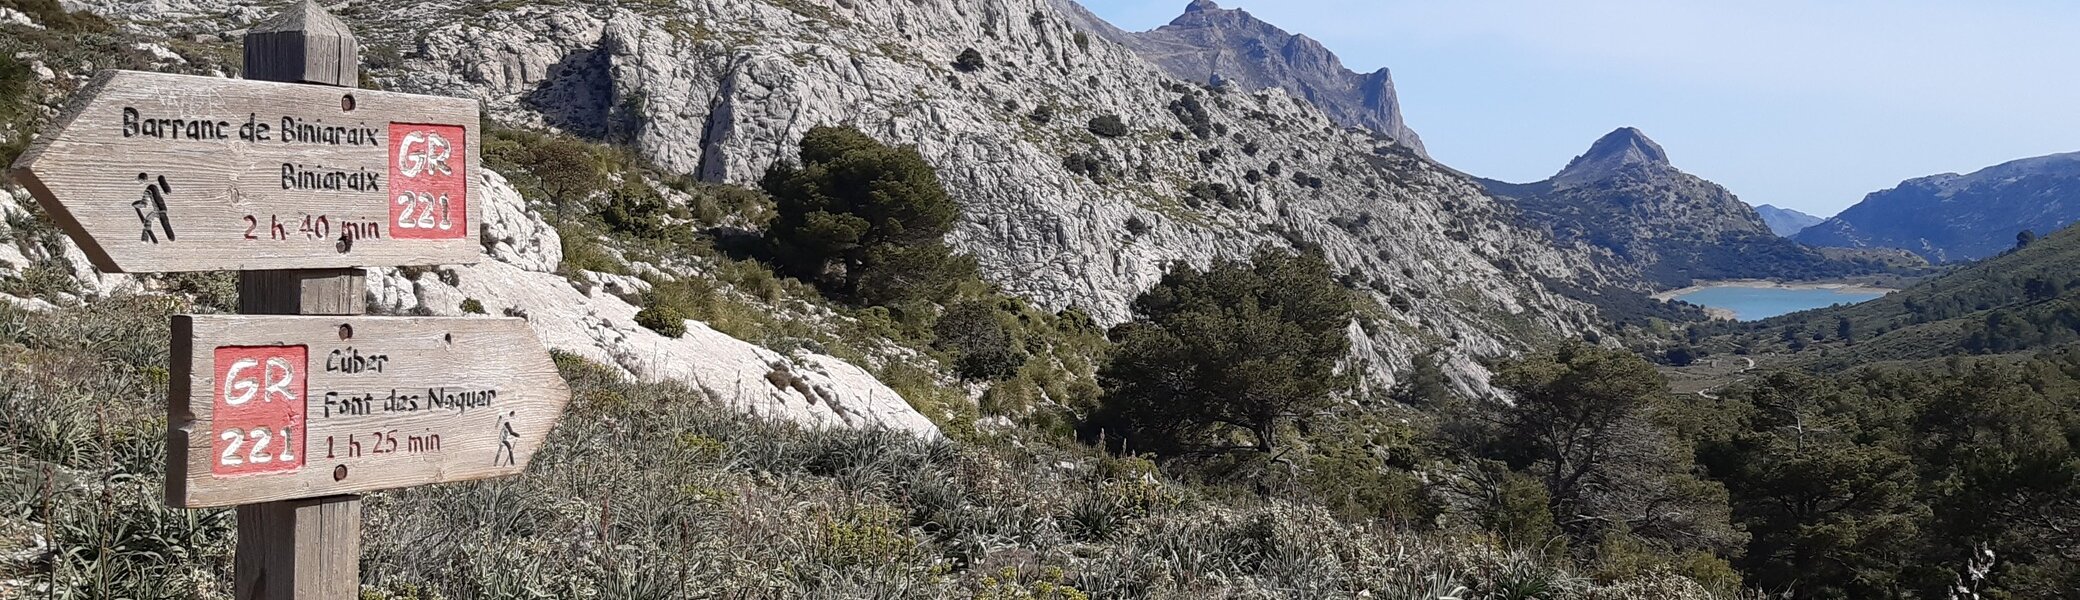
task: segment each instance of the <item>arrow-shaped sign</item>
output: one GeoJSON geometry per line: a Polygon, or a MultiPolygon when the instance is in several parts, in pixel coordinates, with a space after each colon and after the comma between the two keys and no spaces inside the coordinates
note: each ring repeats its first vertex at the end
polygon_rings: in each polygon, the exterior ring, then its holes
{"type": "Polygon", "coordinates": [[[548,354],[524,319],[277,316],[174,316],[168,434],[167,499],[171,506],[199,508],[335,495],[519,474],[542,446],[569,399],[569,391],[548,354]]]}
{"type": "Polygon", "coordinates": [[[13,172],[101,270],[111,272],[302,269],[475,263],[481,252],[476,233],[483,209],[472,178],[479,167],[479,111],[475,100],[313,86],[127,71],[104,71],[79,92],[66,112],[14,165],[13,172]]]}

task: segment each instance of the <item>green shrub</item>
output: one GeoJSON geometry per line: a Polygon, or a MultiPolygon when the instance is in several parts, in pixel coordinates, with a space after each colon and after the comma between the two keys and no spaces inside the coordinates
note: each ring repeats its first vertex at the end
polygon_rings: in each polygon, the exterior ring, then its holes
{"type": "Polygon", "coordinates": [[[574,138],[563,136],[549,136],[528,147],[516,157],[554,206],[554,217],[559,222],[565,220],[573,210],[583,213],[585,203],[606,185],[606,170],[603,159],[592,146],[574,138]]]}
{"type": "Polygon", "coordinates": [[[981,70],[987,67],[984,57],[975,48],[967,48],[952,62],[953,66],[958,72],[969,73],[981,70]]]}
{"type": "Polygon", "coordinates": [[[1314,189],[1321,189],[1324,185],[1323,180],[1319,177],[1313,176],[1304,172],[1296,171],[1292,173],[1291,179],[1296,186],[1306,187],[1314,189]]]}
{"type": "Polygon", "coordinates": [[[1125,226],[1129,233],[1134,236],[1140,236],[1152,230],[1151,226],[1144,220],[1137,216],[1132,216],[1126,221],[1125,226]]]}
{"type": "Polygon", "coordinates": [[[1129,134],[1129,129],[1122,119],[1116,115],[1103,115],[1093,118],[1087,125],[1087,129],[1092,133],[1101,137],[1110,138],[1118,138],[1129,134]]]}
{"type": "Polygon", "coordinates": [[[582,271],[590,271],[614,274],[627,274],[627,265],[621,262],[601,244],[595,232],[589,227],[567,225],[558,227],[564,257],[557,272],[571,277],[582,271]]]}
{"type": "Polygon", "coordinates": [[[637,324],[656,332],[667,337],[676,338],[684,336],[687,330],[685,323],[686,317],[677,306],[667,305],[654,305],[646,307],[639,311],[635,318],[637,324]]]}
{"type": "Polygon", "coordinates": [[[671,236],[670,207],[656,191],[640,181],[631,179],[614,190],[601,212],[601,217],[611,231],[649,240],[669,240],[671,236]]]}
{"type": "Polygon", "coordinates": [[[238,289],[239,276],[237,272],[220,271],[216,272],[195,272],[171,273],[160,276],[169,292],[193,297],[198,305],[223,312],[233,312],[237,310],[239,294],[238,289]]]}
{"type": "Polygon", "coordinates": [[[974,275],[973,261],[954,254],[943,242],[959,213],[959,205],[948,196],[935,173],[913,147],[894,148],[882,144],[854,129],[820,127],[811,130],[803,140],[800,165],[778,164],[768,171],[761,185],[777,202],[777,216],[766,235],[778,267],[788,274],[814,283],[827,294],[863,305],[886,305],[914,299],[936,300],[947,296],[953,285],[974,275]]]}
{"type": "Polygon", "coordinates": [[[1200,101],[1197,93],[1187,93],[1169,104],[1168,109],[1191,134],[1201,140],[1210,139],[1214,134],[1213,122],[1210,115],[1200,101]]]}
{"type": "Polygon", "coordinates": [[[1112,170],[1107,159],[1101,156],[1078,152],[1064,158],[1063,165],[1069,171],[1086,177],[1094,182],[1102,183],[1107,173],[1112,170]]]}
{"type": "Polygon", "coordinates": [[[1242,195],[1225,183],[1216,183],[1196,182],[1186,188],[1185,199],[1188,205],[1194,208],[1201,208],[1215,205],[1231,209],[1237,209],[1243,207],[1245,201],[1242,195]]]}
{"type": "Polygon", "coordinates": [[[1028,358],[1020,347],[1011,326],[1005,322],[1005,317],[993,305],[970,301],[955,304],[947,309],[935,326],[935,347],[954,356],[953,364],[956,372],[966,379],[992,381],[1008,379],[1017,372],[1028,358]]]}
{"type": "Polygon", "coordinates": [[[476,314],[480,315],[487,314],[484,306],[477,298],[467,298],[460,304],[460,309],[467,314],[476,314]]]}
{"type": "Polygon", "coordinates": [[[1221,261],[1205,272],[1181,263],[1173,266],[1160,283],[1134,301],[1135,320],[1114,330],[1119,347],[1100,377],[1106,388],[1106,418],[1130,433],[1135,447],[1167,453],[1203,449],[1252,449],[1271,454],[1279,448],[1279,430],[1294,419],[1320,411],[1354,388],[1355,378],[1338,368],[1351,344],[1343,329],[1354,315],[1353,297],[1335,281],[1324,258],[1314,253],[1293,255],[1265,248],[1251,262],[1221,261]]]}
{"type": "Polygon", "coordinates": [[[1475,466],[1480,469],[1482,490],[1476,510],[1483,530],[1496,533],[1507,547],[1527,549],[1565,548],[1565,539],[1550,510],[1550,497],[1545,488],[1536,478],[1507,470],[1500,465],[1490,463],[1475,466]]]}

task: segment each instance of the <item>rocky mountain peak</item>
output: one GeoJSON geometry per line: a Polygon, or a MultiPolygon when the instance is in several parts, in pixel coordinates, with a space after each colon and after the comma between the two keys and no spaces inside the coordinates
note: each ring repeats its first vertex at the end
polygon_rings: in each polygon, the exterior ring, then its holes
{"type": "Polygon", "coordinates": [[[1125,45],[1172,77],[1196,82],[1232,84],[1249,91],[1276,88],[1316,106],[1341,124],[1376,131],[1421,154],[1425,153],[1418,135],[1406,125],[1390,71],[1382,68],[1366,75],[1350,71],[1330,49],[1308,36],[1291,33],[1239,9],[1224,8],[1210,0],[1195,0],[1172,22],[1150,32],[1130,33],[1084,19],[1087,29],[1125,45]]]}
{"type": "Polygon", "coordinates": [[[1606,179],[1620,170],[1633,165],[1671,166],[1668,157],[1664,149],[1635,127],[1621,127],[1595,141],[1588,151],[1572,160],[1554,179],[1558,182],[1572,183],[1606,179]]]}
{"type": "Polygon", "coordinates": [[[1775,235],[1761,215],[1724,187],[1674,168],[1663,148],[1635,127],[1622,127],[1601,137],[1552,178],[1524,185],[1487,181],[1489,192],[1514,200],[1532,221],[1550,226],[1560,240],[1580,240],[1611,250],[1615,267],[1634,270],[1661,287],[1686,287],[1693,280],[1759,278],[1782,272],[1847,273],[1851,268],[1775,235]]]}

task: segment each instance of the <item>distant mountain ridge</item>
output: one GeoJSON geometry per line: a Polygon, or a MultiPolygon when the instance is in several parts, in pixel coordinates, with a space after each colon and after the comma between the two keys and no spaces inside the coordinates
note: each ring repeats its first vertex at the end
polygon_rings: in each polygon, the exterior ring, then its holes
{"type": "Polygon", "coordinates": [[[1792,237],[1807,228],[1822,222],[1826,219],[1791,209],[1783,208],[1768,204],[1755,206],[1756,211],[1769,227],[1772,232],[1781,237],[1792,237]]]}
{"type": "Polygon", "coordinates": [[[1195,0],[1173,22],[1148,32],[1125,32],[1077,7],[1071,13],[1083,13],[1087,27],[1126,46],[1173,77],[1209,84],[1224,82],[1249,90],[1279,88],[1316,106],[1340,124],[1374,130],[1427,157],[1420,136],[1406,124],[1390,70],[1384,68],[1363,75],[1346,68],[1338,57],[1316,40],[1288,32],[1239,9],[1226,9],[1211,0],[1195,0]]]}
{"type": "Polygon", "coordinates": [[[1622,127],[1602,137],[1550,179],[1522,185],[1483,179],[1490,192],[1512,200],[1523,210],[1526,225],[1550,228],[1557,241],[1578,240],[1607,250],[1614,266],[1635,272],[1652,285],[1665,288],[1683,287],[1699,280],[1748,278],[1801,279],[1836,276],[1879,268],[1872,260],[1836,258],[1777,236],[1759,213],[1724,187],[1674,168],[1665,150],[1635,127],[1622,127]]]}
{"type": "Polygon", "coordinates": [[[1964,175],[1949,173],[1907,180],[1896,187],[1868,194],[1862,201],[1829,220],[1802,231],[1795,239],[1811,245],[1858,248],[1899,248],[1914,252],[1934,262],[1957,262],[1987,258],[2013,247],[2018,233],[2028,229],[2045,236],[2080,220],[2080,151],[2011,161],[1964,175]]]}

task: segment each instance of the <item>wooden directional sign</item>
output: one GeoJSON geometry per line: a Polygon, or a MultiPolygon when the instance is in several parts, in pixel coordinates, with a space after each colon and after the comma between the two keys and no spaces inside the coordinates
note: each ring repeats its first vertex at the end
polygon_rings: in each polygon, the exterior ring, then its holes
{"type": "Polygon", "coordinates": [[[518,474],[541,446],[569,399],[569,390],[525,320],[516,318],[449,318],[193,315],[174,317],[168,436],[167,499],[171,506],[197,508],[325,496],[518,474]]]}
{"type": "Polygon", "coordinates": [[[471,182],[479,168],[480,116],[475,100],[267,82],[126,71],[104,71],[79,92],[65,114],[15,164],[13,173],[80,245],[98,269],[109,272],[306,269],[475,263],[481,252],[477,234],[482,212],[479,187],[471,182]]]}

